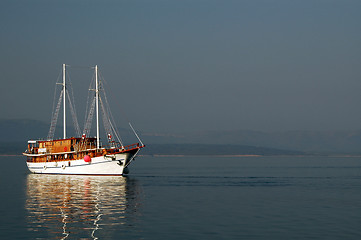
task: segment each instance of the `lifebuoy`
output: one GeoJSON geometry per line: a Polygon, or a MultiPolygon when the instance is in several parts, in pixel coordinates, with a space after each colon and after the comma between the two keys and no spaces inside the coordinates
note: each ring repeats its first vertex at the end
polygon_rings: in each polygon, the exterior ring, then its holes
{"type": "Polygon", "coordinates": [[[84,157],[84,161],[88,163],[92,162],[91,161],[91,157],[89,155],[85,155],[84,157]]]}

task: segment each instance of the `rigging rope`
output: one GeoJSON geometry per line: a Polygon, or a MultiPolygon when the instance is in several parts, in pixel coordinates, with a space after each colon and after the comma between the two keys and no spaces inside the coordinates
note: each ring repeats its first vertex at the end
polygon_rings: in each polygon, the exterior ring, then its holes
{"type": "Polygon", "coordinates": [[[77,136],[80,136],[81,134],[80,128],[78,122],[75,109],[74,108],[73,104],[70,98],[69,93],[67,94],[70,108],[73,121],[73,122],[77,136]]]}
{"type": "Polygon", "coordinates": [[[51,119],[53,118],[55,110],[56,94],[56,93],[58,82],[61,76],[61,72],[60,72],[56,81],[54,85],[54,90],[53,99],[53,103],[52,110],[51,119]]]}
{"type": "Polygon", "coordinates": [[[90,107],[86,122],[84,128],[83,133],[86,137],[87,136],[89,135],[92,123],[94,110],[95,108],[95,97],[94,97],[90,107]]]}
{"type": "MultiPolygon", "coordinates": [[[[103,91],[104,98],[105,100],[105,104],[107,108],[109,122],[111,127],[113,130],[117,138],[117,139],[120,143],[123,148],[123,142],[122,138],[118,134],[119,132],[115,123],[115,122],[114,118],[110,109],[110,106],[108,102],[106,93],[107,92],[103,91]]],[[[103,85],[100,86],[104,89],[103,85]]],[[[101,83],[102,84],[102,80],[101,83]]]]}
{"type": "Polygon", "coordinates": [[[51,125],[49,130],[47,138],[48,140],[52,140],[54,137],[55,129],[57,122],[59,111],[61,103],[63,96],[63,91],[65,90],[61,90],[59,99],[57,105],[57,106],[53,115],[53,117],[51,121],[51,125]]]}
{"type": "MultiPolygon", "coordinates": [[[[103,78],[99,72],[99,98],[101,106],[104,129],[106,130],[107,134],[114,135],[123,148],[123,142],[121,138],[118,134],[118,130],[117,128],[108,102],[107,95],[105,94],[103,82],[107,84],[104,78],[103,78]],[[104,97],[102,99],[100,92],[104,97]]],[[[91,97],[92,94],[89,92],[87,97],[87,101],[85,114],[83,134],[87,137],[90,133],[95,107],[96,96],[91,97]]],[[[71,112],[76,133],[79,137],[81,134],[80,128],[78,122],[76,112],[74,95],[71,82],[69,75],[68,74],[68,79],[70,90],[65,87],[66,94],[68,99],[71,112]]],[[[55,100],[56,86],[55,88],[53,106],[53,110],[51,124],[48,135],[48,140],[52,140],[54,137],[55,130],[60,109],[63,98],[64,88],[61,90],[59,99],[55,109],[55,100]]],[[[130,127],[133,132],[141,144],[144,146],[138,135],[135,131],[128,118],[124,112],[122,112],[130,127]]],[[[89,87],[90,92],[95,90],[91,88],[95,81],[95,76],[94,74],[89,87]]],[[[71,66],[74,68],[89,68],[91,67],[75,66],[71,66]]],[[[120,104],[116,102],[119,106],[120,111],[121,109],[120,104]]],[[[111,91],[110,87],[107,88],[111,91]]]]}
{"type": "MultiPolygon", "coordinates": [[[[115,130],[109,117],[109,113],[111,113],[105,109],[107,108],[105,107],[101,97],[100,96],[100,100],[102,111],[104,129],[105,129],[108,135],[109,133],[111,137],[112,136],[115,135],[118,141],[121,145],[123,148],[123,144],[121,138],[120,138],[115,130]]],[[[109,139],[109,135],[108,136],[108,140],[110,143],[111,139],[109,139]]],[[[109,106],[108,107],[109,109],[109,106]]]]}
{"type": "MultiPolygon", "coordinates": [[[[91,82],[90,82],[88,90],[89,90],[87,96],[87,100],[85,113],[84,120],[84,129],[85,131],[85,127],[87,123],[88,117],[89,119],[89,115],[90,107],[91,107],[90,103],[91,99],[93,102],[95,98],[95,96],[92,97],[90,96],[92,92],[90,91],[94,81],[95,81],[94,76],[93,77],[91,82]]],[[[91,104],[93,104],[92,102],[91,104]]],[[[84,131],[83,132],[84,134],[84,131]]]]}
{"type": "Polygon", "coordinates": [[[75,103],[74,94],[72,86],[72,82],[67,70],[68,82],[68,87],[66,88],[67,94],[68,99],[71,112],[73,123],[76,133],[76,134],[78,137],[82,134],[81,133],[77,117],[75,103]],[[69,90],[70,88],[70,92],[69,90]]]}
{"type": "MultiPolygon", "coordinates": [[[[133,127],[129,119],[125,113],[122,109],[121,105],[116,101],[113,101],[117,103],[115,104],[118,104],[118,107],[121,112],[122,112],[122,116],[124,116],[124,117],[128,123],[130,127],[134,134],[142,145],[143,147],[144,145],[140,138],[133,127]]],[[[99,74],[104,82],[107,86],[107,83],[104,78],[103,79],[101,75],[100,74],[99,72],[99,74]]],[[[108,90],[109,88],[112,95],[110,96],[114,96],[114,95],[112,91],[112,88],[108,87],[108,90]]]]}
{"type": "MultiPolygon", "coordinates": [[[[112,135],[112,131],[109,123],[109,119],[107,115],[107,112],[106,111],[101,97],[99,96],[100,105],[102,110],[102,116],[104,128],[106,132],[107,136],[112,135]]],[[[108,139],[109,141],[109,136],[108,139]]]]}

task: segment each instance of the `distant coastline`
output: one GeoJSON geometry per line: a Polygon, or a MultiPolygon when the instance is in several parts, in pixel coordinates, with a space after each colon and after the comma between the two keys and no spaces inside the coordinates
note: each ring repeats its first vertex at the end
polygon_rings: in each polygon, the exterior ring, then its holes
{"type": "Polygon", "coordinates": [[[169,154],[155,154],[149,155],[143,154],[145,155],[140,155],[138,156],[153,157],[262,157],[262,155],[251,155],[247,154],[241,155],[243,154],[233,155],[211,155],[207,154],[199,155],[201,154],[196,155],[192,155],[178,154],[173,154],[175,155],[169,154]]]}
{"type": "MultiPolygon", "coordinates": [[[[148,144],[146,147],[138,156],[156,157],[285,157],[289,156],[296,157],[319,156],[330,157],[361,157],[361,153],[333,152],[307,152],[288,150],[252,146],[236,145],[208,144],[148,144]]],[[[22,153],[24,150],[24,144],[21,142],[4,143],[3,141],[0,148],[0,156],[14,156],[23,157],[22,153]]]]}
{"type": "Polygon", "coordinates": [[[23,155],[21,154],[0,154],[0,156],[19,156],[23,157],[23,155]]]}
{"type": "MultiPolygon", "coordinates": [[[[142,139],[146,146],[139,154],[150,156],[172,156],[183,155],[190,156],[207,155],[212,156],[216,155],[221,156],[243,156],[248,155],[255,156],[298,156],[313,155],[328,156],[361,156],[361,130],[339,131],[278,131],[270,132],[247,130],[231,130],[227,131],[219,130],[211,130],[207,131],[201,131],[183,132],[179,134],[170,134],[140,132],[142,139]]],[[[5,155],[20,155],[25,150],[27,141],[33,136],[38,136],[40,132],[45,136],[49,129],[49,124],[40,121],[27,119],[0,119],[0,129],[2,133],[0,137],[0,154],[5,155]]],[[[121,135],[129,138],[127,130],[122,129],[121,135]]],[[[69,132],[75,132],[70,127],[69,132]]],[[[62,135],[58,131],[57,135],[62,135]]]]}
{"type": "Polygon", "coordinates": [[[153,155],[138,155],[141,157],[189,157],[226,157],[224,158],[231,157],[255,157],[253,158],[262,157],[310,157],[318,157],[316,156],[323,157],[345,157],[354,158],[361,157],[361,155],[359,154],[351,155],[353,154],[314,154],[294,155],[246,155],[248,154],[243,155],[239,154],[239,155],[193,155],[164,155],[157,154],[153,155]]]}
{"type": "MultiPolygon", "coordinates": [[[[361,157],[361,155],[359,154],[334,154],[330,153],[326,154],[310,153],[309,154],[297,155],[267,155],[245,154],[221,155],[199,154],[194,155],[178,154],[140,154],[137,156],[142,157],[161,157],[159,158],[168,157],[175,157],[173,158],[182,157],[226,157],[224,158],[231,157],[255,157],[253,158],[262,157],[313,157],[317,156],[322,157],[339,157],[354,158],[361,157]]],[[[0,154],[0,156],[5,157],[24,157],[24,155],[20,154],[0,154]]]]}

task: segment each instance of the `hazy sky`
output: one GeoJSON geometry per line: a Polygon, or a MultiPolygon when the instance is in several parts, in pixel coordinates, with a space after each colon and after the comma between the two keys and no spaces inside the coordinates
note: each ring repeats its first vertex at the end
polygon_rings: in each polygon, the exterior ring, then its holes
{"type": "MultiPolygon", "coordinates": [[[[361,129],[361,1],[341,0],[184,0],[113,0],[60,0],[1,0],[0,5],[0,44],[1,99],[0,118],[28,118],[50,122],[53,102],[54,85],[61,71],[61,64],[88,66],[98,64],[103,76],[112,88],[112,102],[119,102],[113,105],[113,114],[120,119],[119,105],[121,105],[137,129],[152,132],[167,132],[220,129],[287,130],[312,130],[361,129]]],[[[85,101],[90,79],[78,79],[71,77],[75,87],[82,87],[82,91],[75,89],[77,103],[85,101]]],[[[79,114],[79,122],[83,122],[84,116],[79,114]]]]}

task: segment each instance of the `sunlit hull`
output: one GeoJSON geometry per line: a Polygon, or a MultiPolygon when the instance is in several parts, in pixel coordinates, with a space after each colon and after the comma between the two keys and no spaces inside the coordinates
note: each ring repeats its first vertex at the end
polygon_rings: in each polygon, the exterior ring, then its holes
{"type": "Polygon", "coordinates": [[[133,154],[125,153],[120,154],[116,154],[111,156],[104,156],[96,157],[92,158],[90,162],[86,162],[82,159],[76,160],[63,161],[53,162],[27,162],[27,166],[32,173],[43,174],[54,174],[77,175],[124,175],[124,170],[133,158],[133,154]]]}

